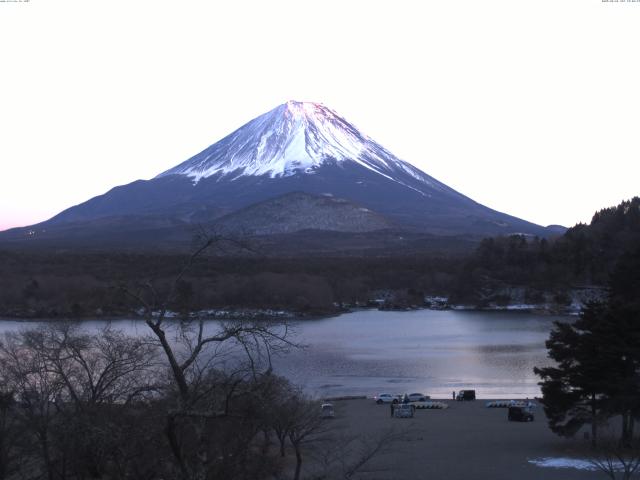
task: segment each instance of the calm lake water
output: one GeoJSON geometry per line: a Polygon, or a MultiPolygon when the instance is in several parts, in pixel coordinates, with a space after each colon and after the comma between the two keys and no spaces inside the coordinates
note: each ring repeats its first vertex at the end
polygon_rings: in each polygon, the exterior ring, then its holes
{"type": "MultiPolygon", "coordinates": [[[[565,317],[540,316],[526,313],[418,310],[409,312],[385,312],[368,310],[349,313],[335,317],[295,323],[296,341],[307,346],[274,361],[275,370],[300,385],[310,394],[321,396],[356,395],[373,395],[379,393],[423,392],[435,398],[450,398],[453,390],[474,388],[480,398],[521,398],[538,396],[540,392],[532,367],[549,365],[544,345],[554,320],[571,321],[565,317]]],[[[111,325],[132,334],[147,334],[147,329],[142,321],[116,320],[111,325]]],[[[25,328],[37,323],[2,320],[0,324],[0,333],[25,328]]],[[[90,320],[82,323],[88,329],[98,329],[105,325],[106,321],[90,320]]]]}

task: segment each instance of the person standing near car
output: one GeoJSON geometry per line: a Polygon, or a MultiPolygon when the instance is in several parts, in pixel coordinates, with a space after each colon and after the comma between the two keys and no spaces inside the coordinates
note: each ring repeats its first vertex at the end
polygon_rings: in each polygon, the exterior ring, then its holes
{"type": "Polygon", "coordinates": [[[456,400],[456,392],[454,391],[452,391],[452,399],[455,400],[456,400]]]}
{"type": "Polygon", "coordinates": [[[390,415],[392,419],[394,415],[394,405],[392,401],[390,404],[390,410],[391,414],[390,415]]]}

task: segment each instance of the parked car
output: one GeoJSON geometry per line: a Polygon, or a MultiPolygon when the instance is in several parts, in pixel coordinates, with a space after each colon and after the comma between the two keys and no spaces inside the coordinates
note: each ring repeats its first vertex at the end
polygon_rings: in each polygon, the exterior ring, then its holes
{"type": "Polygon", "coordinates": [[[325,403],[321,405],[321,417],[324,418],[334,418],[335,416],[335,412],[333,404],[329,403],[325,403]]]}
{"type": "Polygon", "coordinates": [[[413,418],[415,410],[415,406],[408,404],[399,404],[394,407],[394,417],[399,418],[413,418]]]}
{"type": "Polygon", "coordinates": [[[456,398],[457,401],[465,401],[476,400],[476,394],[475,390],[460,390],[457,395],[456,398]]]}
{"type": "Polygon", "coordinates": [[[374,397],[374,401],[375,400],[377,404],[390,403],[397,404],[400,400],[398,396],[387,393],[382,393],[374,397]]]}
{"type": "Polygon", "coordinates": [[[534,421],[534,415],[529,407],[513,406],[508,407],[508,421],[530,422],[534,421]]]}
{"type": "Polygon", "coordinates": [[[423,393],[412,393],[407,395],[410,402],[423,402],[430,399],[430,396],[422,394],[423,393]]]}

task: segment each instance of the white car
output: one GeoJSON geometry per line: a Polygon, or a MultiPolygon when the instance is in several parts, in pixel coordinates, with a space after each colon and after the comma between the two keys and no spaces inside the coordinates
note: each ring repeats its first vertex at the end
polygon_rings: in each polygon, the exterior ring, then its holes
{"type": "Polygon", "coordinates": [[[400,401],[398,396],[387,393],[382,393],[374,397],[374,401],[375,400],[377,404],[390,403],[396,404],[400,401]]]}
{"type": "Polygon", "coordinates": [[[410,402],[424,402],[430,399],[430,396],[420,393],[410,393],[412,394],[408,394],[409,403],[410,402]]]}

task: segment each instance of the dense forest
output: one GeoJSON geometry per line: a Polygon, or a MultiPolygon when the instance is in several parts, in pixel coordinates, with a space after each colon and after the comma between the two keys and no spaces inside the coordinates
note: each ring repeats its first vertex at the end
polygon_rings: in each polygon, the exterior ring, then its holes
{"type": "MultiPolygon", "coordinates": [[[[448,296],[451,302],[481,307],[493,304],[507,304],[514,301],[511,291],[519,289],[523,302],[533,304],[551,301],[562,305],[570,301],[569,291],[578,287],[605,285],[616,262],[621,254],[640,248],[640,198],[636,197],[617,206],[597,211],[590,224],[578,224],[556,239],[547,239],[518,235],[485,239],[467,256],[428,251],[390,256],[312,257],[262,257],[245,251],[231,255],[211,254],[200,256],[181,280],[172,310],[179,311],[219,308],[248,309],[282,309],[311,314],[332,313],[346,307],[382,300],[394,307],[423,306],[425,295],[448,296]]],[[[133,291],[141,285],[151,283],[160,292],[168,289],[186,261],[185,255],[171,254],[106,252],[102,253],[26,251],[0,251],[0,315],[20,317],[69,317],[129,315],[140,306],[126,291],[133,291]]]]}
{"type": "MultiPolygon", "coordinates": [[[[416,255],[411,257],[381,258],[266,258],[202,256],[179,283],[177,303],[171,306],[176,311],[216,308],[260,308],[283,309],[312,314],[330,313],[340,308],[340,304],[365,304],[368,299],[392,290],[412,303],[422,304],[422,292],[447,292],[454,280],[461,260],[416,255]]],[[[77,254],[71,253],[57,254],[2,252],[0,256],[0,315],[11,316],[44,317],[115,316],[130,313],[140,305],[124,292],[124,288],[133,290],[150,280],[158,291],[167,290],[185,262],[184,255],[155,255],[108,253],[77,254]]]]}
{"type": "Polygon", "coordinates": [[[451,293],[454,301],[477,304],[488,298],[497,298],[505,288],[517,286],[525,289],[525,301],[536,304],[545,293],[553,293],[561,303],[567,291],[577,287],[606,285],[618,259],[626,252],[632,252],[640,248],[640,197],[635,197],[614,207],[604,209],[595,213],[590,224],[579,224],[567,230],[563,236],[549,240],[535,237],[513,236],[484,239],[475,251],[464,263],[451,293]]]}

